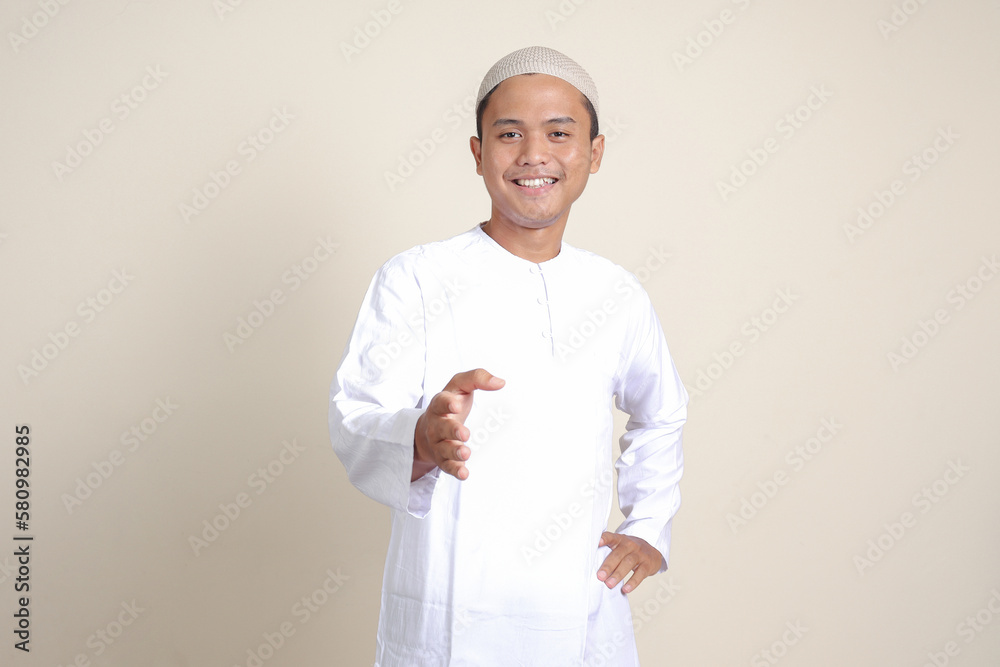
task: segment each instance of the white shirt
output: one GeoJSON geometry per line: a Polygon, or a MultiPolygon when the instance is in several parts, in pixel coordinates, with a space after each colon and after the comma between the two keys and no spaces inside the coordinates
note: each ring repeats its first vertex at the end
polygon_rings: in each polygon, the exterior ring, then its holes
{"type": "Polygon", "coordinates": [[[610,547],[596,547],[607,524],[612,501],[612,401],[630,416],[617,461],[619,504],[626,519],[616,531],[645,539],[664,555],[660,571],[666,570],[672,518],[681,503],[678,485],[683,466],[681,435],[688,397],[675,369],[650,300],[634,276],[606,259],[563,243],[556,258],[537,264],[508,253],[478,226],[447,240],[415,247],[392,258],[374,276],[332,386],[329,422],[333,445],[355,487],[391,509],[392,530],[384,574],[375,667],[638,665],[629,607],[620,582],[611,590],[595,576],[610,547]],[[481,367],[507,381],[500,391],[476,391],[467,424],[471,432],[468,480],[460,481],[436,468],[411,484],[415,423],[426,405],[456,373],[481,367]]]}

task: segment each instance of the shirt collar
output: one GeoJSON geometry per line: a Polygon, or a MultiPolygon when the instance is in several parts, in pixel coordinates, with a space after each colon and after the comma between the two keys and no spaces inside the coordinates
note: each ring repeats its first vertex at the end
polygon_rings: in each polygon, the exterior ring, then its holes
{"type": "Polygon", "coordinates": [[[566,244],[561,242],[560,247],[560,251],[555,257],[540,263],[536,263],[518,256],[512,253],[498,243],[483,230],[482,225],[486,223],[480,223],[475,227],[474,231],[482,242],[492,249],[493,253],[511,266],[520,267],[537,267],[544,271],[551,268],[557,268],[565,262],[566,252],[566,244]]]}

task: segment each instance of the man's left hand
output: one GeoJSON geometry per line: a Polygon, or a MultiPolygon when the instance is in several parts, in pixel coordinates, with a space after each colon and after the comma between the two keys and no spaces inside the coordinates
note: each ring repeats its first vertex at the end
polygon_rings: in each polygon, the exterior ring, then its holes
{"type": "Polygon", "coordinates": [[[635,589],[646,577],[659,572],[662,562],[662,554],[643,539],[606,531],[602,535],[599,546],[610,546],[612,550],[603,563],[597,574],[598,579],[604,582],[610,589],[626,577],[630,571],[634,573],[622,588],[622,593],[628,593],[635,589]]]}

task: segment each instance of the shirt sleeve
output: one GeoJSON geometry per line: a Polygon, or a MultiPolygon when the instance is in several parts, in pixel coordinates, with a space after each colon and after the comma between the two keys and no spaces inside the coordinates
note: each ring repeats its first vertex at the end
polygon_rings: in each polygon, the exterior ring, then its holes
{"type": "Polygon", "coordinates": [[[415,425],[422,412],[425,348],[425,335],[421,290],[409,262],[398,256],[381,267],[372,280],[330,390],[329,429],[334,450],[346,469],[351,482],[367,496],[394,509],[422,518],[429,512],[432,494],[441,471],[438,467],[411,483],[415,425]]]}
{"type": "Polygon", "coordinates": [[[638,287],[629,328],[629,345],[618,379],[616,406],[629,416],[625,433],[620,440],[622,454],[617,461],[619,506],[626,519],[615,532],[644,539],[661,552],[663,558],[659,572],[666,570],[669,557],[672,518],[680,507],[679,482],[683,471],[682,428],[686,420],[688,396],[670,356],[658,318],[645,291],[638,287]]]}

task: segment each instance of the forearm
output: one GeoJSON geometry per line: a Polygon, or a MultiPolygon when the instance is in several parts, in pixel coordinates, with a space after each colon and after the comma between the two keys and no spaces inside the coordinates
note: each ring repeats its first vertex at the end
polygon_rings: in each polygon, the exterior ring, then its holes
{"type": "Polygon", "coordinates": [[[679,509],[681,501],[679,483],[683,473],[682,431],[686,411],[682,407],[672,415],[670,419],[654,427],[636,428],[628,431],[623,439],[624,451],[617,463],[619,502],[625,519],[616,532],[642,538],[660,551],[664,559],[664,569],[668,559],[672,518],[679,509]]]}

